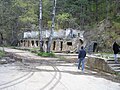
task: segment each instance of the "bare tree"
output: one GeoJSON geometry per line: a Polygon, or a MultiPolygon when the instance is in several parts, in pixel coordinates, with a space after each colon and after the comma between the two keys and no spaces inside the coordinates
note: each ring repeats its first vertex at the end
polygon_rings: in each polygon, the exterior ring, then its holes
{"type": "Polygon", "coordinates": [[[48,43],[47,48],[47,52],[50,52],[50,50],[52,42],[54,30],[55,24],[55,15],[56,3],[57,0],[54,0],[53,7],[52,17],[52,21],[51,34],[50,34],[48,43]]]}
{"type": "Polygon", "coordinates": [[[0,31],[0,44],[3,44],[3,35],[0,31]]]}
{"type": "Polygon", "coordinates": [[[43,46],[42,33],[42,0],[39,0],[39,38],[40,42],[39,43],[40,47],[40,51],[43,52],[43,46]]]}
{"type": "Polygon", "coordinates": [[[108,8],[109,4],[108,0],[106,0],[106,21],[108,19],[108,15],[109,11],[108,13],[109,9],[108,11],[109,7],[108,8]]]}
{"type": "Polygon", "coordinates": [[[96,8],[96,21],[98,24],[98,0],[95,0],[96,8]]]}

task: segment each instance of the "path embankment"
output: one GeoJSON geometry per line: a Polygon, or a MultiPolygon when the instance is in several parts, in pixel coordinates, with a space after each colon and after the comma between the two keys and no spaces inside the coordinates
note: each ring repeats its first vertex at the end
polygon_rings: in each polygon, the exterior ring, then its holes
{"type": "MultiPolygon", "coordinates": [[[[91,54],[92,55],[87,55],[85,62],[86,66],[86,68],[93,70],[97,69],[97,70],[109,73],[113,73],[111,74],[116,73],[120,73],[120,62],[116,63],[114,61],[113,57],[112,56],[112,55],[109,56],[113,58],[110,58],[107,56],[107,58],[101,57],[99,55],[91,54]]],[[[67,60],[65,61],[71,62],[75,62],[76,63],[78,61],[77,56],[78,58],[78,54],[67,54],[63,53],[65,54],[61,53],[57,53],[56,55],[61,56],[59,57],[63,57],[67,60]]]]}
{"type": "MultiPolygon", "coordinates": [[[[19,50],[15,49],[8,48],[4,48],[5,52],[9,53],[9,55],[10,57],[15,59],[16,60],[22,61],[27,60],[59,60],[64,61],[68,63],[77,63],[78,59],[77,60],[78,55],[77,57],[78,54],[73,54],[59,53],[55,53],[58,57],[58,58],[42,57],[38,56],[34,53],[32,53],[28,51],[19,50]]],[[[108,64],[108,60],[107,60],[103,58],[97,57],[99,56],[91,55],[87,55],[85,65],[86,63],[86,67],[93,70],[95,69],[99,69],[98,70],[110,73],[114,73],[116,72],[113,68],[113,66],[111,66],[108,64]]],[[[120,68],[119,62],[117,65],[113,65],[115,66],[114,67],[116,66],[117,68],[118,69],[117,72],[119,72],[120,68]]],[[[0,49],[2,49],[1,47],[0,49]]]]}

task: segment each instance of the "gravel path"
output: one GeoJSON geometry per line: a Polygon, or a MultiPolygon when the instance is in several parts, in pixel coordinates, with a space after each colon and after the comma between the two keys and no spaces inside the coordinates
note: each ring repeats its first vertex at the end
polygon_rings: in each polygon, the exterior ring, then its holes
{"type": "MultiPolygon", "coordinates": [[[[85,72],[83,73],[82,74],[81,70],[77,70],[77,64],[75,63],[67,63],[63,61],[59,61],[55,58],[43,58],[36,56],[36,55],[29,52],[25,51],[18,50],[5,48],[6,53],[7,52],[11,52],[15,54],[19,55],[24,58],[27,58],[22,62],[16,61],[15,63],[11,63],[2,65],[0,65],[0,90],[120,90],[120,83],[118,82],[114,82],[106,78],[103,77],[105,76],[101,76],[100,73],[93,71],[92,71],[85,69],[85,72]],[[36,60],[33,60],[34,59],[36,60]]],[[[111,77],[113,76],[109,75],[105,77],[111,77]]]]}

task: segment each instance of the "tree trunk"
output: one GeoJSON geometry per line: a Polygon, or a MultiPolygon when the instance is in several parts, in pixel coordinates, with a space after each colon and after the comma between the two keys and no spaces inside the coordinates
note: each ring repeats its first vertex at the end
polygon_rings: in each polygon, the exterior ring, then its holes
{"type": "Polygon", "coordinates": [[[16,18],[14,22],[14,24],[12,28],[11,35],[12,36],[11,39],[11,45],[13,46],[17,46],[18,44],[18,37],[17,39],[18,35],[17,33],[18,31],[18,16],[16,16],[16,18]]]}
{"type": "Polygon", "coordinates": [[[108,7],[109,5],[108,0],[106,0],[106,20],[108,20],[108,7]]]}
{"type": "Polygon", "coordinates": [[[3,50],[1,51],[4,51],[4,44],[3,39],[3,35],[0,31],[0,47],[1,45],[3,50]]]}
{"type": "Polygon", "coordinates": [[[48,43],[47,48],[47,52],[50,52],[50,50],[52,42],[54,30],[55,24],[55,14],[56,4],[56,0],[54,0],[53,7],[52,17],[52,21],[51,34],[50,34],[48,43]]]}
{"type": "Polygon", "coordinates": [[[4,34],[0,33],[0,38],[1,36],[0,41],[1,46],[3,43],[3,35],[4,34]]]}
{"type": "Polygon", "coordinates": [[[94,1],[96,2],[96,21],[98,24],[98,0],[94,1]]]}
{"type": "Polygon", "coordinates": [[[115,11],[116,16],[118,13],[120,13],[120,8],[119,10],[120,6],[120,1],[118,0],[116,0],[115,3],[116,6],[115,11]]]}
{"type": "Polygon", "coordinates": [[[42,0],[39,0],[39,41],[40,39],[39,43],[40,47],[40,51],[43,52],[43,46],[42,33],[42,0]]]}

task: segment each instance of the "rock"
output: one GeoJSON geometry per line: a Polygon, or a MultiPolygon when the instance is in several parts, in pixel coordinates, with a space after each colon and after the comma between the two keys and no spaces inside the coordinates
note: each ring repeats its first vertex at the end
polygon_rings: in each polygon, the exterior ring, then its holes
{"type": "Polygon", "coordinates": [[[2,58],[0,61],[0,64],[7,64],[8,63],[6,59],[2,58]]]}
{"type": "Polygon", "coordinates": [[[15,59],[11,59],[10,57],[4,57],[0,59],[0,64],[4,64],[11,63],[15,62],[15,59]]]}

